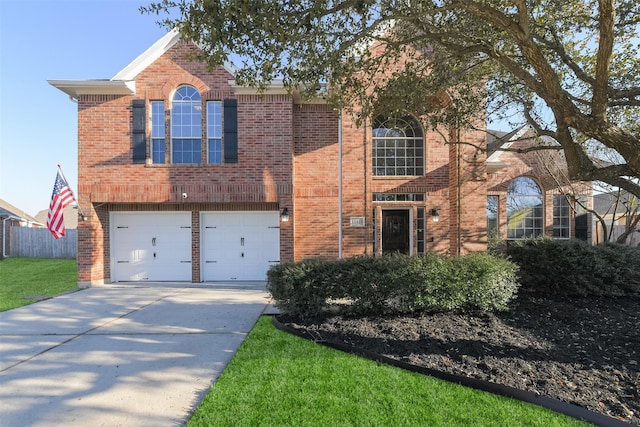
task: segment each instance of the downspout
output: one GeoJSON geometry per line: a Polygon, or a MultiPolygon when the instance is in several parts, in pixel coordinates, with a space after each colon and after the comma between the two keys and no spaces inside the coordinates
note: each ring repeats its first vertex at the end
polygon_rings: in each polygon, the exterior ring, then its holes
{"type": "Polygon", "coordinates": [[[462,238],[461,234],[462,230],[461,224],[462,216],[461,209],[462,211],[462,201],[461,194],[462,190],[461,167],[462,158],[460,140],[460,131],[457,127],[455,133],[456,137],[457,173],[457,234],[457,251],[456,255],[459,256],[461,255],[462,238]]]}
{"type": "Polygon", "coordinates": [[[4,218],[2,222],[2,227],[3,235],[2,233],[3,238],[2,245],[2,258],[6,258],[6,234],[6,221],[11,220],[21,220],[21,218],[14,216],[11,216],[4,218]]]}
{"type": "Polygon", "coordinates": [[[339,259],[343,259],[343,248],[342,211],[343,203],[342,188],[343,184],[342,169],[342,152],[343,148],[342,133],[342,112],[341,108],[338,112],[338,186],[338,226],[339,253],[338,255],[339,259]]]}
{"type": "MultiPolygon", "coordinates": [[[[363,146],[364,151],[363,155],[364,163],[363,177],[364,185],[364,210],[363,215],[365,219],[367,218],[368,208],[368,179],[367,174],[368,170],[367,157],[368,152],[367,143],[367,130],[368,126],[367,119],[365,116],[363,123],[363,146]]],[[[368,255],[369,238],[368,227],[363,228],[364,237],[363,235],[365,250],[365,255],[368,255]]]]}

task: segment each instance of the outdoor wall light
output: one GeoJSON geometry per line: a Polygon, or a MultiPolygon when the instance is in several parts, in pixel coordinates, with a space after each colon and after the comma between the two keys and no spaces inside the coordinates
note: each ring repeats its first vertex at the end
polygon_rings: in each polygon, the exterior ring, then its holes
{"type": "Polygon", "coordinates": [[[439,222],[439,214],[437,208],[433,208],[430,210],[430,214],[432,218],[433,223],[434,222],[439,222]]]}
{"type": "Polygon", "coordinates": [[[287,207],[284,207],[281,212],[280,214],[280,218],[282,222],[288,222],[290,218],[289,212],[287,207]]]}

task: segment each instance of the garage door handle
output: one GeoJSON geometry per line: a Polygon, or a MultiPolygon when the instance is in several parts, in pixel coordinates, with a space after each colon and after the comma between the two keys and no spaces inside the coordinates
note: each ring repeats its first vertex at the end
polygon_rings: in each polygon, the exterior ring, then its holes
{"type": "Polygon", "coordinates": [[[179,261],[182,263],[191,263],[191,261],[179,261]]]}
{"type": "Polygon", "coordinates": [[[116,261],[119,263],[129,263],[129,261],[116,261]]]}
{"type": "Polygon", "coordinates": [[[280,261],[278,260],[273,261],[275,260],[269,260],[268,263],[280,263],[280,261]]]}
{"type": "Polygon", "coordinates": [[[204,262],[206,263],[217,263],[217,261],[211,261],[207,260],[207,261],[204,262]]]}

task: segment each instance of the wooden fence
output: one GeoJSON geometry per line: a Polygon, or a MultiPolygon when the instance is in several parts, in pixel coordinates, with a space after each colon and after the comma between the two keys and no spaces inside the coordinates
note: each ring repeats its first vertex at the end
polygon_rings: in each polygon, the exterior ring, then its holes
{"type": "Polygon", "coordinates": [[[14,257],[37,258],[76,258],[77,250],[77,229],[67,229],[65,235],[59,239],[55,239],[47,228],[10,227],[10,247],[7,255],[14,257]]]}
{"type": "MultiPolygon", "coordinates": [[[[625,244],[632,246],[640,246],[640,229],[636,228],[636,231],[632,232],[627,238],[625,244]]],[[[610,240],[611,242],[615,242],[618,237],[625,231],[625,226],[621,225],[614,225],[610,240]]],[[[602,225],[598,222],[595,222],[595,243],[600,243],[604,241],[602,225]]]]}

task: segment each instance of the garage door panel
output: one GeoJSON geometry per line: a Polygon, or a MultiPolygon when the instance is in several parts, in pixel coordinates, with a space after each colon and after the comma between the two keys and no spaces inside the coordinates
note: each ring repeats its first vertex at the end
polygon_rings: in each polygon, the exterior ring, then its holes
{"type": "Polygon", "coordinates": [[[242,211],[232,212],[208,212],[202,214],[202,229],[201,233],[202,245],[202,273],[204,281],[229,280],[264,280],[269,266],[279,262],[279,215],[277,211],[260,212],[242,211]]]}
{"type": "Polygon", "coordinates": [[[185,212],[146,212],[124,213],[112,213],[112,255],[114,259],[114,281],[191,281],[191,212],[185,212]]]}

